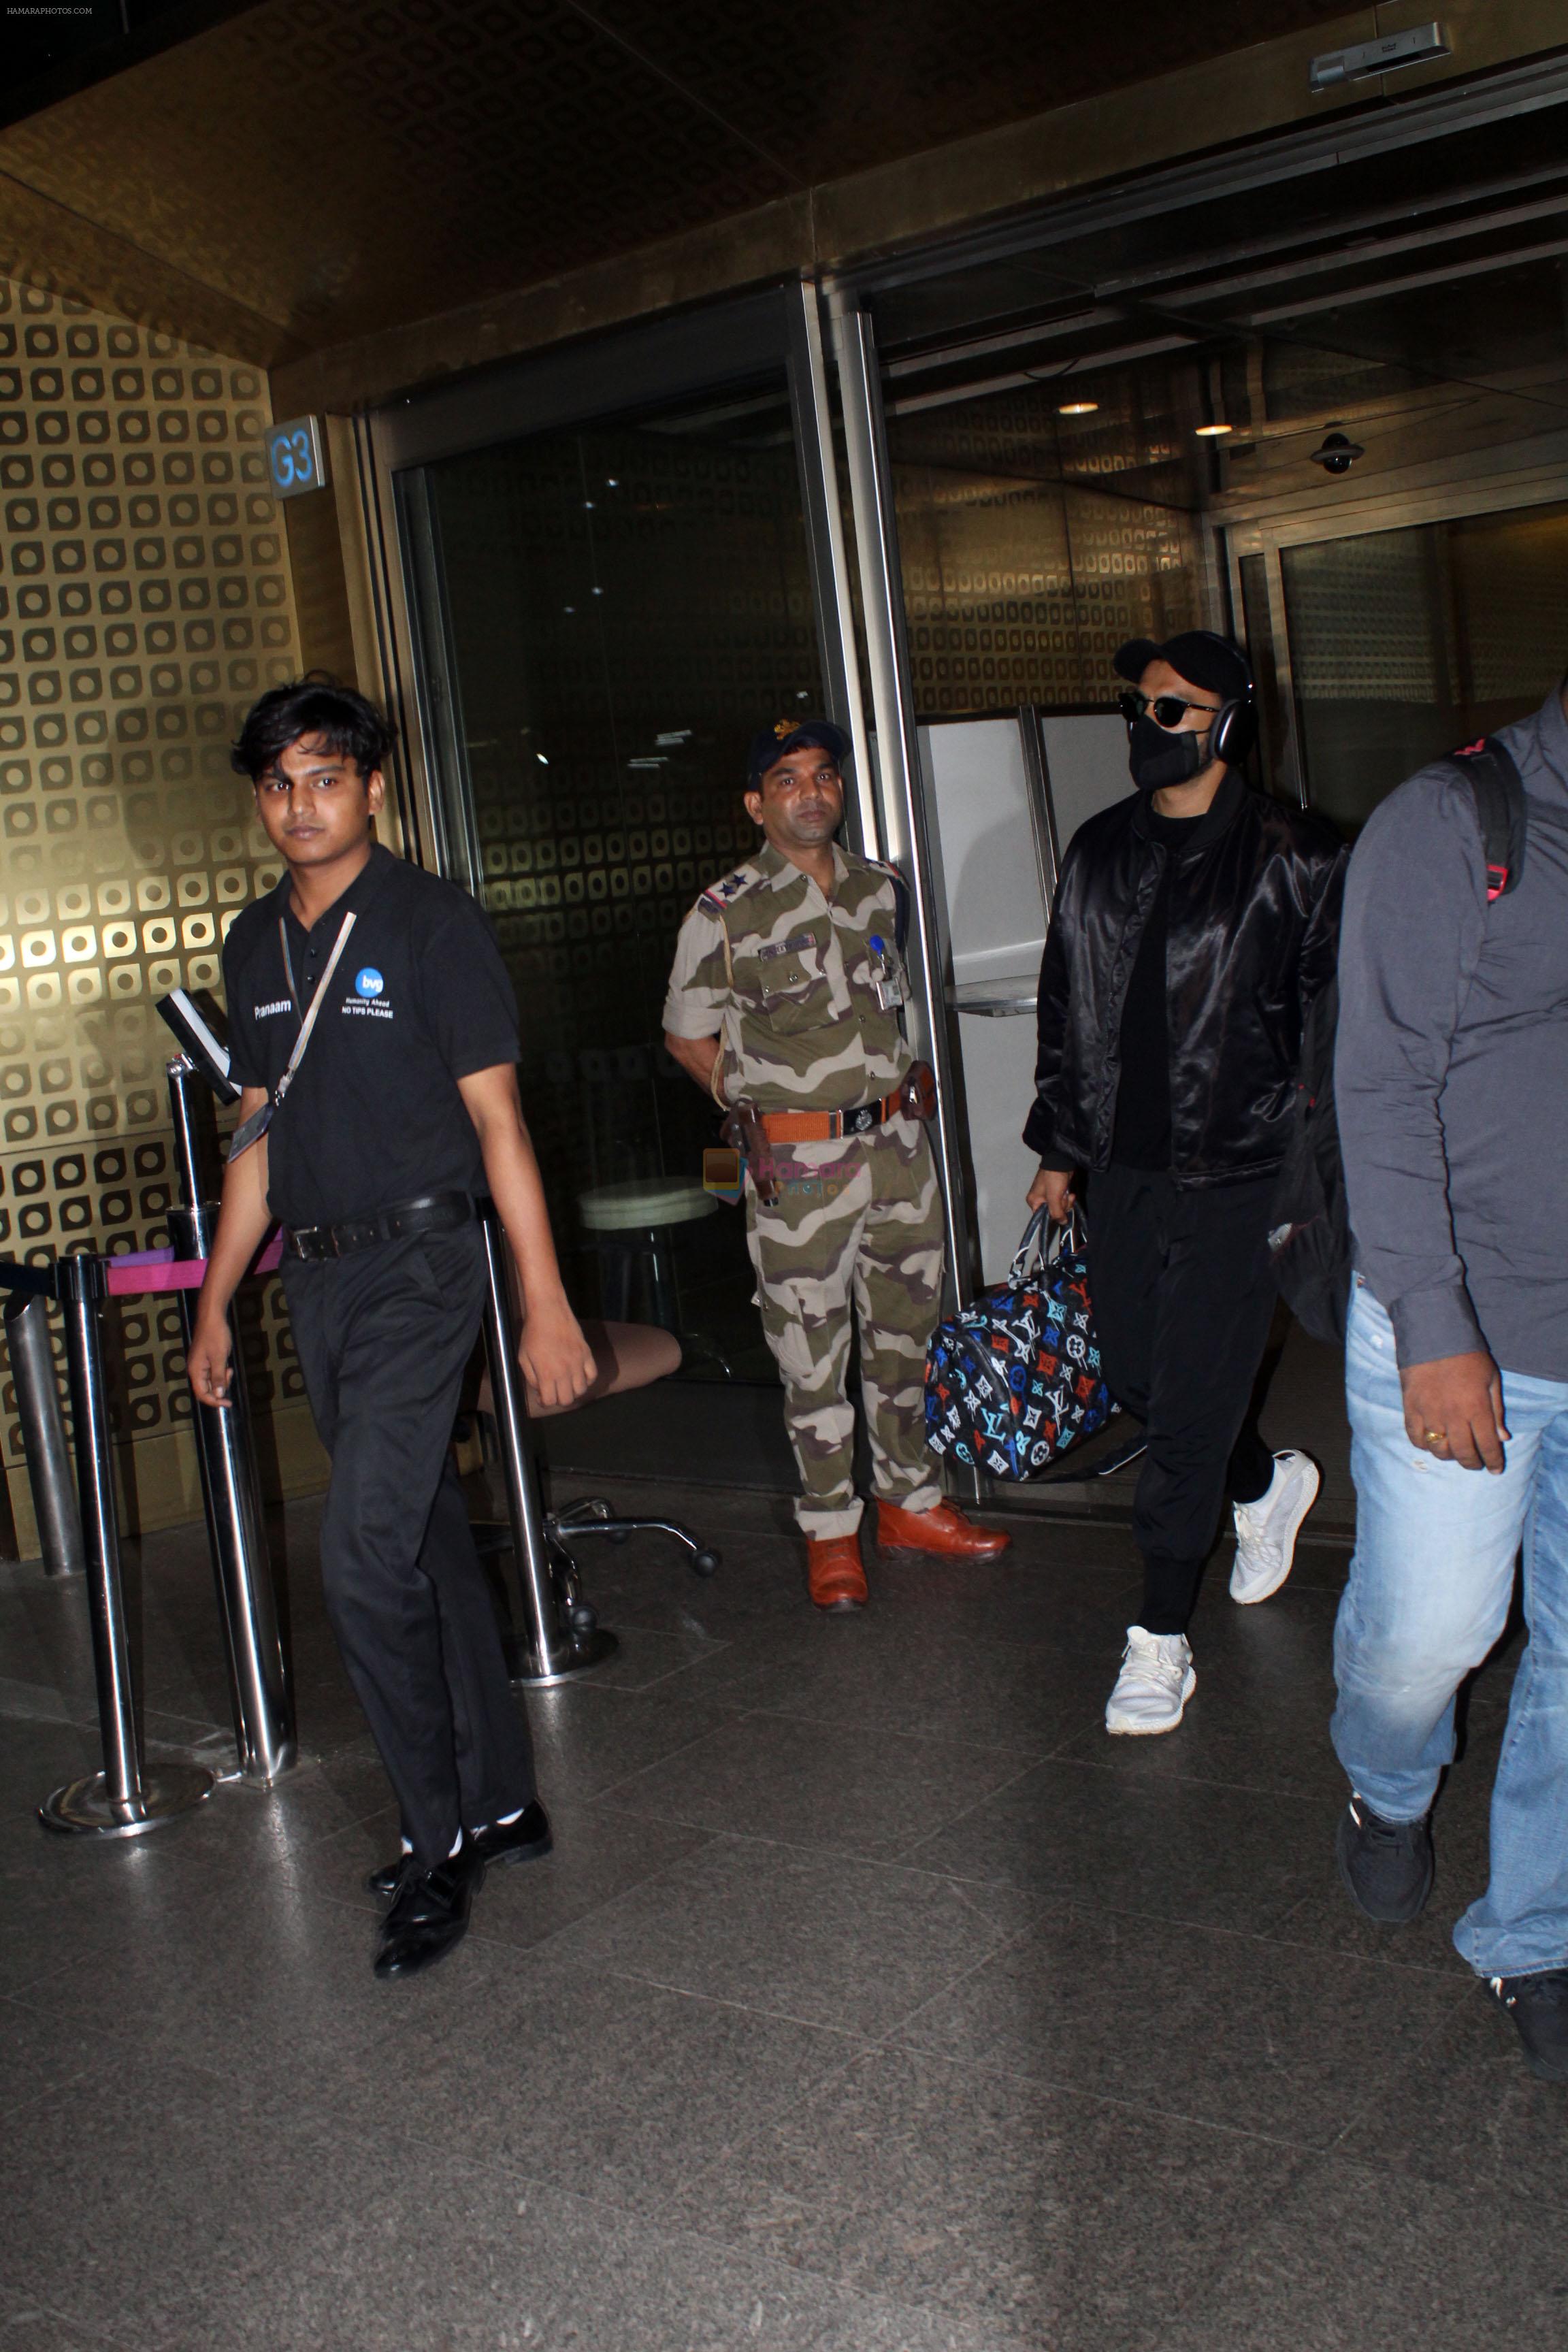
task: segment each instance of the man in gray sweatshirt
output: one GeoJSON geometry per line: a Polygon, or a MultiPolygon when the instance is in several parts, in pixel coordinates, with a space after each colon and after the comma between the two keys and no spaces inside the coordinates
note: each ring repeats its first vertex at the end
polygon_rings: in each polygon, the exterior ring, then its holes
{"type": "Polygon", "coordinates": [[[1489,1885],[1458,1920],[1454,1943],[1516,2025],[1532,2074],[1568,2083],[1568,703],[1555,691],[1536,715],[1500,732],[1527,790],[1527,838],[1517,886],[1490,900],[1474,793],[1449,762],[1422,771],[1380,804],[1349,866],[1342,937],[1336,1090],[1356,1265],[1346,1360],[1358,1538],[1336,1629],[1335,1747],[1353,1790],[1337,1837],[1341,1874],[1361,1910],[1381,1922],[1413,1920],[1428,1898],[1434,1870],[1430,1814],[1441,1774],[1453,1759],[1456,1689],[1502,1634],[1521,1545],[1527,1647],[1518,1668],[1492,1795],[1489,1885]]]}

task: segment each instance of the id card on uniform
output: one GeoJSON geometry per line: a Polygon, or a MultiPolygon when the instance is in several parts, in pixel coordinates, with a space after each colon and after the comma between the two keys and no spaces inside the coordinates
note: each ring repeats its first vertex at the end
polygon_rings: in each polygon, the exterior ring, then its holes
{"type": "Polygon", "coordinates": [[[868,941],[871,983],[879,1009],[885,1012],[900,1009],[908,1003],[908,988],[900,961],[880,935],[871,934],[868,941]]]}

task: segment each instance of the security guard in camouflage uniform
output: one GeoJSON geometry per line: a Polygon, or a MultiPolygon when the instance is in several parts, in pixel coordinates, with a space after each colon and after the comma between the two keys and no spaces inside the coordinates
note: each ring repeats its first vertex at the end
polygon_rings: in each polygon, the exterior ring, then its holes
{"type": "Polygon", "coordinates": [[[942,1287],[943,1225],[935,1168],[921,1120],[934,1106],[930,1072],[915,1063],[898,1023],[906,988],[899,945],[903,883],[895,871],[837,847],[847,738],[830,722],[782,720],[754,740],[744,805],[767,839],[754,857],[702,894],[680,930],[663,1021],[669,1053],[731,1112],[747,1156],[746,1223],[765,1336],[784,1380],[786,1423],[804,1488],[796,1514],[807,1542],[810,1598],[825,1611],[858,1610],[868,1597],[858,1536],[862,1507],[853,1485],[854,1417],[846,1391],[852,1304],[859,1325],[861,1393],[868,1420],[880,1545],[973,1559],[994,1557],[1010,1538],[975,1527],[940,1495],[924,1446],[922,1371],[942,1287]]]}

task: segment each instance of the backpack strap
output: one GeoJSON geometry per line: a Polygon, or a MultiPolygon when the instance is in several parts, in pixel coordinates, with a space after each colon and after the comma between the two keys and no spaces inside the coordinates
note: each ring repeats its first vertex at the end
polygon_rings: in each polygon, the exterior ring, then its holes
{"type": "Polygon", "coordinates": [[[1487,737],[1451,754],[1454,766],[1465,776],[1473,793],[1482,839],[1489,905],[1515,889],[1522,874],[1527,837],[1527,800],[1521,778],[1510,752],[1497,739],[1487,737]]]}

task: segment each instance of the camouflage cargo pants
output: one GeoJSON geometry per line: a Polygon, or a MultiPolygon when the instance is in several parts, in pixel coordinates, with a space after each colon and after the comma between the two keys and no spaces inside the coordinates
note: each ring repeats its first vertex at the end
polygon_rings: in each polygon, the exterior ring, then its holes
{"type": "Polygon", "coordinates": [[[747,1231],[765,1335],[784,1381],[786,1425],[803,1482],[796,1517],[804,1534],[817,1538],[853,1533],[863,1509],[853,1482],[854,1414],[847,1391],[852,1307],[859,1330],[861,1393],[868,1427],[875,1490],[879,1496],[920,1511],[933,1505],[941,1495],[924,1444],[923,1375],[927,1346],[939,1312],[943,1264],[943,1218],[933,1161],[923,1127],[902,1117],[863,1137],[795,1147],[777,1158],[782,1196],[773,1207],[760,1205],[752,1183],[746,1190],[747,1231]]]}

